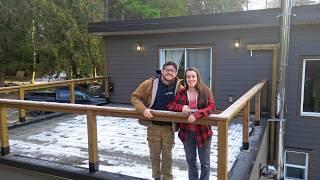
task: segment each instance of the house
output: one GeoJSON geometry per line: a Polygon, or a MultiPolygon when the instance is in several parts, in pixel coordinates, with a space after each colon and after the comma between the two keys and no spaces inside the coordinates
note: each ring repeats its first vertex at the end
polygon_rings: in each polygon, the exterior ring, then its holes
{"type": "MultiPolygon", "coordinates": [[[[179,78],[187,66],[196,66],[200,71],[205,83],[213,90],[218,109],[224,109],[259,81],[263,79],[268,79],[269,83],[267,94],[269,101],[266,105],[266,109],[274,108],[269,104],[276,103],[272,95],[273,83],[277,83],[272,78],[274,70],[272,64],[273,55],[271,51],[251,51],[248,47],[253,44],[278,44],[280,35],[279,15],[281,9],[267,9],[243,12],[235,12],[207,15],[163,18],[149,20],[91,23],[88,28],[89,32],[103,37],[107,74],[113,87],[113,92],[110,93],[110,101],[118,103],[130,103],[130,93],[145,79],[155,74],[155,70],[160,69],[163,63],[171,59],[179,64],[179,78]]],[[[290,42],[287,90],[287,113],[285,129],[284,155],[285,159],[284,169],[286,177],[305,179],[320,179],[320,175],[317,171],[320,167],[320,145],[319,141],[320,135],[319,131],[320,125],[320,48],[320,4],[311,6],[302,6],[293,8],[290,42]]]]}

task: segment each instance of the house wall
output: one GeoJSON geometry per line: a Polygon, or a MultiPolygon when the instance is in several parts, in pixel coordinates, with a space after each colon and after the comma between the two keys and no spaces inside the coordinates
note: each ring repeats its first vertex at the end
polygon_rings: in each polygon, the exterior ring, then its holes
{"type": "MultiPolygon", "coordinates": [[[[275,43],[279,41],[279,27],[264,28],[199,32],[158,34],[146,35],[116,36],[105,37],[107,65],[107,73],[110,78],[110,82],[114,84],[114,92],[111,93],[111,101],[119,103],[130,103],[130,95],[138,85],[139,83],[155,74],[155,70],[159,68],[159,47],[201,45],[208,44],[213,47],[214,52],[213,59],[213,89],[216,102],[218,109],[224,109],[229,105],[227,96],[232,95],[236,99],[242,95],[260,80],[265,79],[269,80],[269,87],[268,95],[270,100],[270,94],[272,54],[271,51],[254,51],[251,58],[250,52],[246,50],[246,44],[260,44],[275,43]],[[143,41],[144,49],[143,53],[136,53],[136,45],[137,41],[143,41]],[[241,44],[240,49],[233,49],[233,43],[236,38],[240,38],[241,44]]],[[[291,27],[291,33],[288,75],[288,87],[287,91],[288,99],[288,114],[286,123],[285,144],[285,148],[295,148],[304,151],[305,148],[310,154],[309,179],[320,179],[320,173],[314,172],[320,168],[320,135],[319,131],[320,125],[320,118],[304,118],[299,115],[301,68],[302,56],[320,55],[320,25],[304,25],[291,27]]]]}
{"type": "Polygon", "coordinates": [[[318,171],[320,168],[320,130],[320,118],[310,117],[304,117],[300,116],[300,95],[302,71],[302,65],[303,57],[312,56],[320,56],[320,25],[310,25],[306,26],[295,27],[291,30],[290,51],[289,60],[288,81],[287,96],[288,94],[287,102],[288,106],[287,108],[288,112],[287,117],[285,133],[285,149],[287,149],[309,153],[309,179],[320,179],[320,174],[318,171]]]}
{"type": "Polygon", "coordinates": [[[274,43],[278,41],[278,28],[259,28],[257,29],[245,29],[239,30],[198,32],[186,33],[157,34],[147,35],[123,36],[116,36],[106,37],[107,71],[111,82],[114,82],[114,91],[111,95],[111,101],[122,103],[130,103],[130,94],[142,81],[154,74],[154,71],[159,68],[159,47],[179,46],[206,45],[213,47],[214,52],[213,59],[213,89],[218,109],[224,109],[228,105],[228,96],[231,95],[236,99],[245,93],[249,89],[262,79],[271,79],[271,75],[272,53],[267,51],[261,52],[253,52],[253,57],[250,56],[250,52],[246,50],[246,44],[251,43],[274,43]],[[135,49],[137,41],[143,41],[145,49],[143,53],[137,53],[135,49]],[[233,43],[236,38],[240,38],[241,44],[240,49],[233,49],[233,43]]]}

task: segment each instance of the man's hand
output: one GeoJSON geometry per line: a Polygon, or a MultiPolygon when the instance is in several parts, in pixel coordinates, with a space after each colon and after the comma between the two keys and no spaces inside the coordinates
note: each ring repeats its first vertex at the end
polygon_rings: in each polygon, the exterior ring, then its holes
{"type": "Polygon", "coordinates": [[[143,114],[144,117],[148,118],[152,118],[153,116],[151,113],[151,109],[146,109],[143,114]]]}
{"type": "Polygon", "coordinates": [[[190,123],[194,123],[196,120],[195,116],[194,115],[190,115],[188,118],[188,122],[190,123]]]}
{"type": "Polygon", "coordinates": [[[191,110],[189,106],[188,105],[184,105],[182,109],[182,112],[185,114],[190,114],[191,112],[191,110]]]}

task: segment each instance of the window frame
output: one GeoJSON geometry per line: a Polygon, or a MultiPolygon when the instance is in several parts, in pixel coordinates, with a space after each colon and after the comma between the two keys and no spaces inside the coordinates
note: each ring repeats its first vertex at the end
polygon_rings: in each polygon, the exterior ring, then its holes
{"type": "Polygon", "coordinates": [[[284,180],[296,180],[296,178],[293,178],[287,177],[287,167],[302,169],[305,171],[304,176],[304,180],[308,180],[308,171],[309,157],[309,153],[303,152],[294,151],[290,150],[285,150],[284,157],[284,180]],[[292,164],[286,162],[287,156],[287,152],[296,153],[305,154],[305,164],[304,166],[292,164]]]}
{"type": "Polygon", "coordinates": [[[302,116],[319,117],[320,117],[320,112],[307,112],[303,111],[304,98],[305,84],[305,79],[306,65],[307,61],[320,61],[320,58],[309,58],[311,59],[306,58],[304,60],[303,58],[302,71],[301,85],[300,104],[300,115],[302,116]]]}
{"type": "Polygon", "coordinates": [[[159,69],[162,69],[162,66],[165,62],[165,50],[184,50],[184,55],[185,59],[184,68],[185,70],[187,67],[187,50],[194,49],[209,49],[210,51],[210,71],[209,75],[210,81],[210,89],[213,89],[213,70],[212,66],[213,62],[213,48],[209,46],[193,47],[186,47],[180,46],[182,47],[165,47],[159,48],[159,69]]]}

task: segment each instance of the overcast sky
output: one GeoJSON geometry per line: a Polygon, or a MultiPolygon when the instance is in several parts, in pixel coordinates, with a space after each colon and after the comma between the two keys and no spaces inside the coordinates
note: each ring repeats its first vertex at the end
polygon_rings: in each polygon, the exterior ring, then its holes
{"type": "MultiPolygon", "coordinates": [[[[249,10],[258,9],[265,9],[266,4],[266,0],[253,0],[249,0],[250,4],[249,5],[249,10]]],[[[312,0],[318,3],[320,3],[320,0],[312,0]]],[[[272,0],[267,0],[269,2],[272,0]]]]}
{"type": "Polygon", "coordinates": [[[266,1],[264,0],[249,0],[250,4],[249,2],[249,8],[250,10],[257,9],[265,9],[265,5],[266,1]]]}

